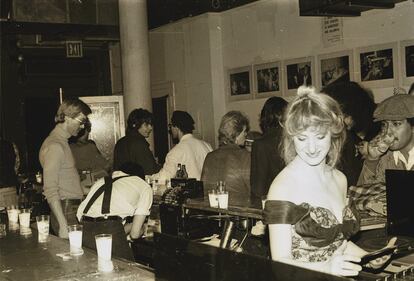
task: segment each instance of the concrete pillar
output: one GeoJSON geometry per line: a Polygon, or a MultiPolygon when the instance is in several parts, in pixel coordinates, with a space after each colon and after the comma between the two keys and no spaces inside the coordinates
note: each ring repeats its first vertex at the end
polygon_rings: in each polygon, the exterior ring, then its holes
{"type": "MultiPolygon", "coordinates": [[[[147,9],[146,0],[119,0],[119,19],[120,33],[121,53],[122,67],[123,87],[124,105],[125,119],[134,108],[143,108],[152,112],[152,102],[150,88],[150,75],[149,52],[148,27],[147,20],[147,9]]],[[[147,140],[150,144],[152,151],[154,147],[153,134],[147,140]]]]}
{"type": "Polygon", "coordinates": [[[148,37],[147,10],[146,0],[119,0],[119,17],[120,33],[121,51],[124,101],[125,115],[127,116],[134,108],[143,108],[152,111],[152,104],[150,88],[150,76],[149,53],[148,37]]]}

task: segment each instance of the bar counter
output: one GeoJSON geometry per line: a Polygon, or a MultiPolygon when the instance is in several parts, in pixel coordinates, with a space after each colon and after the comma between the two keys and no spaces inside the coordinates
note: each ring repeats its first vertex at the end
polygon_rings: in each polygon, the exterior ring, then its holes
{"type": "Polygon", "coordinates": [[[210,207],[208,200],[205,200],[202,198],[198,199],[188,199],[186,203],[182,204],[184,208],[189,209],[205,211],[211,212],[219,214],[249,218],[261,220],[262,218],[262,211],[261,206],[252,204],[249,206],[243,206],[242,204],[238,205],[229,205],[227,209],[223,209],[210,207]]]}
{"type": "Polygon", "coordinates": [[[42,280],[57,280],[61,281],[84,280],[109,280],[113,281],[120,280],[130,280],[155,281],[154,273],[148,268],[138,264],[113,258],[114,270],[108,273],[99,272],[97,268],[97,253],[84,247],[84,255],[67,260],[64,260],[55,254],[65,253],[69,251],[69,241],[49,234],[49,241],[46,243],[37,243],[37,231],[33,229],[32,235],[26,238],[15,232],[8,231],[6,237],[0,238],[0,280],[9,280],[16,281],[29,280],[33,281],[42,280]]]}

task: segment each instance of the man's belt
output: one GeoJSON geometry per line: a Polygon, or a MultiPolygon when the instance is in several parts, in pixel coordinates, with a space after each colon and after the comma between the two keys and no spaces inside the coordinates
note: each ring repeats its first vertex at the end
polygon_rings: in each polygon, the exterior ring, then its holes
{"type": "Polygon", "coordinates": [[[82,221],[93,222],[113,221],[122,221],[122,218],[118,216],[106,216],[96,217],[82,216],[82,221]]]}
{"type": "Polygon", "coordinates": [[[75,204],[79,205],[82,201],[82,199],[61,199],[61,201],[60,199],[61,203],[66,205],[69,204],[75,204]]]}

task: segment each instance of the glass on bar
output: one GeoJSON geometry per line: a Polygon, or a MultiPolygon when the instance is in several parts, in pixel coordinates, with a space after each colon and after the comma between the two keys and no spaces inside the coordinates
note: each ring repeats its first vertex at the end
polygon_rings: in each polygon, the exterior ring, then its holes
{"type": "Polygon", "coordinates": [[[98,260],[98,270],[107,272],[113,270],[113,264],[111,260],[112,244],[112,235],[110,234],[97,234],[99,235],[95,235],[96,246],[97,250],[98,260]]]}
{"type": "Polygon", "coordinates": [[[83,226],[81,225],[76,224],[74,225],[69,225],[68,228],[68,232],[70,247],[70,255],[72,256],[76,256],[83,255],[84,252],[82,248],[82,242],[83,226]]]}
{"type": "Polygon", "coordinates": [[[36,217],[37,226],[38,232],[38,242],[40,243],[44,243],[48,241],[49,231],[49,223],[50,219],[49,215],[41,215],[36,217]]]}
{"type": "Polygon", "coordinates": [[[30,221],[31,209],[27,208],[23,209],[21,209],[19,215],[20,231],[20,235],[26,236],[27,235],[31,235],[32,232],[30,228],[30,221]]]}

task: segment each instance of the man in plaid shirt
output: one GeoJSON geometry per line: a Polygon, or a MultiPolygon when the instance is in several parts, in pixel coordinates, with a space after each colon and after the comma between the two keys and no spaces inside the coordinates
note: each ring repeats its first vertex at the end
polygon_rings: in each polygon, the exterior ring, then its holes
{"type": "Polygon", "coordinates": [[[359,210],[367,211],[386,215],[385,178],[385,170],[389,169],[404,170],[414,170],[414,95],[400,94],[388,98],[380,103],[374,113],[374,121],[382,121],[382,128],[380,134],[371,141],[365,145],[365,161],[357,185],[349,188],[348,196],[353,200],[359,210]]]}

